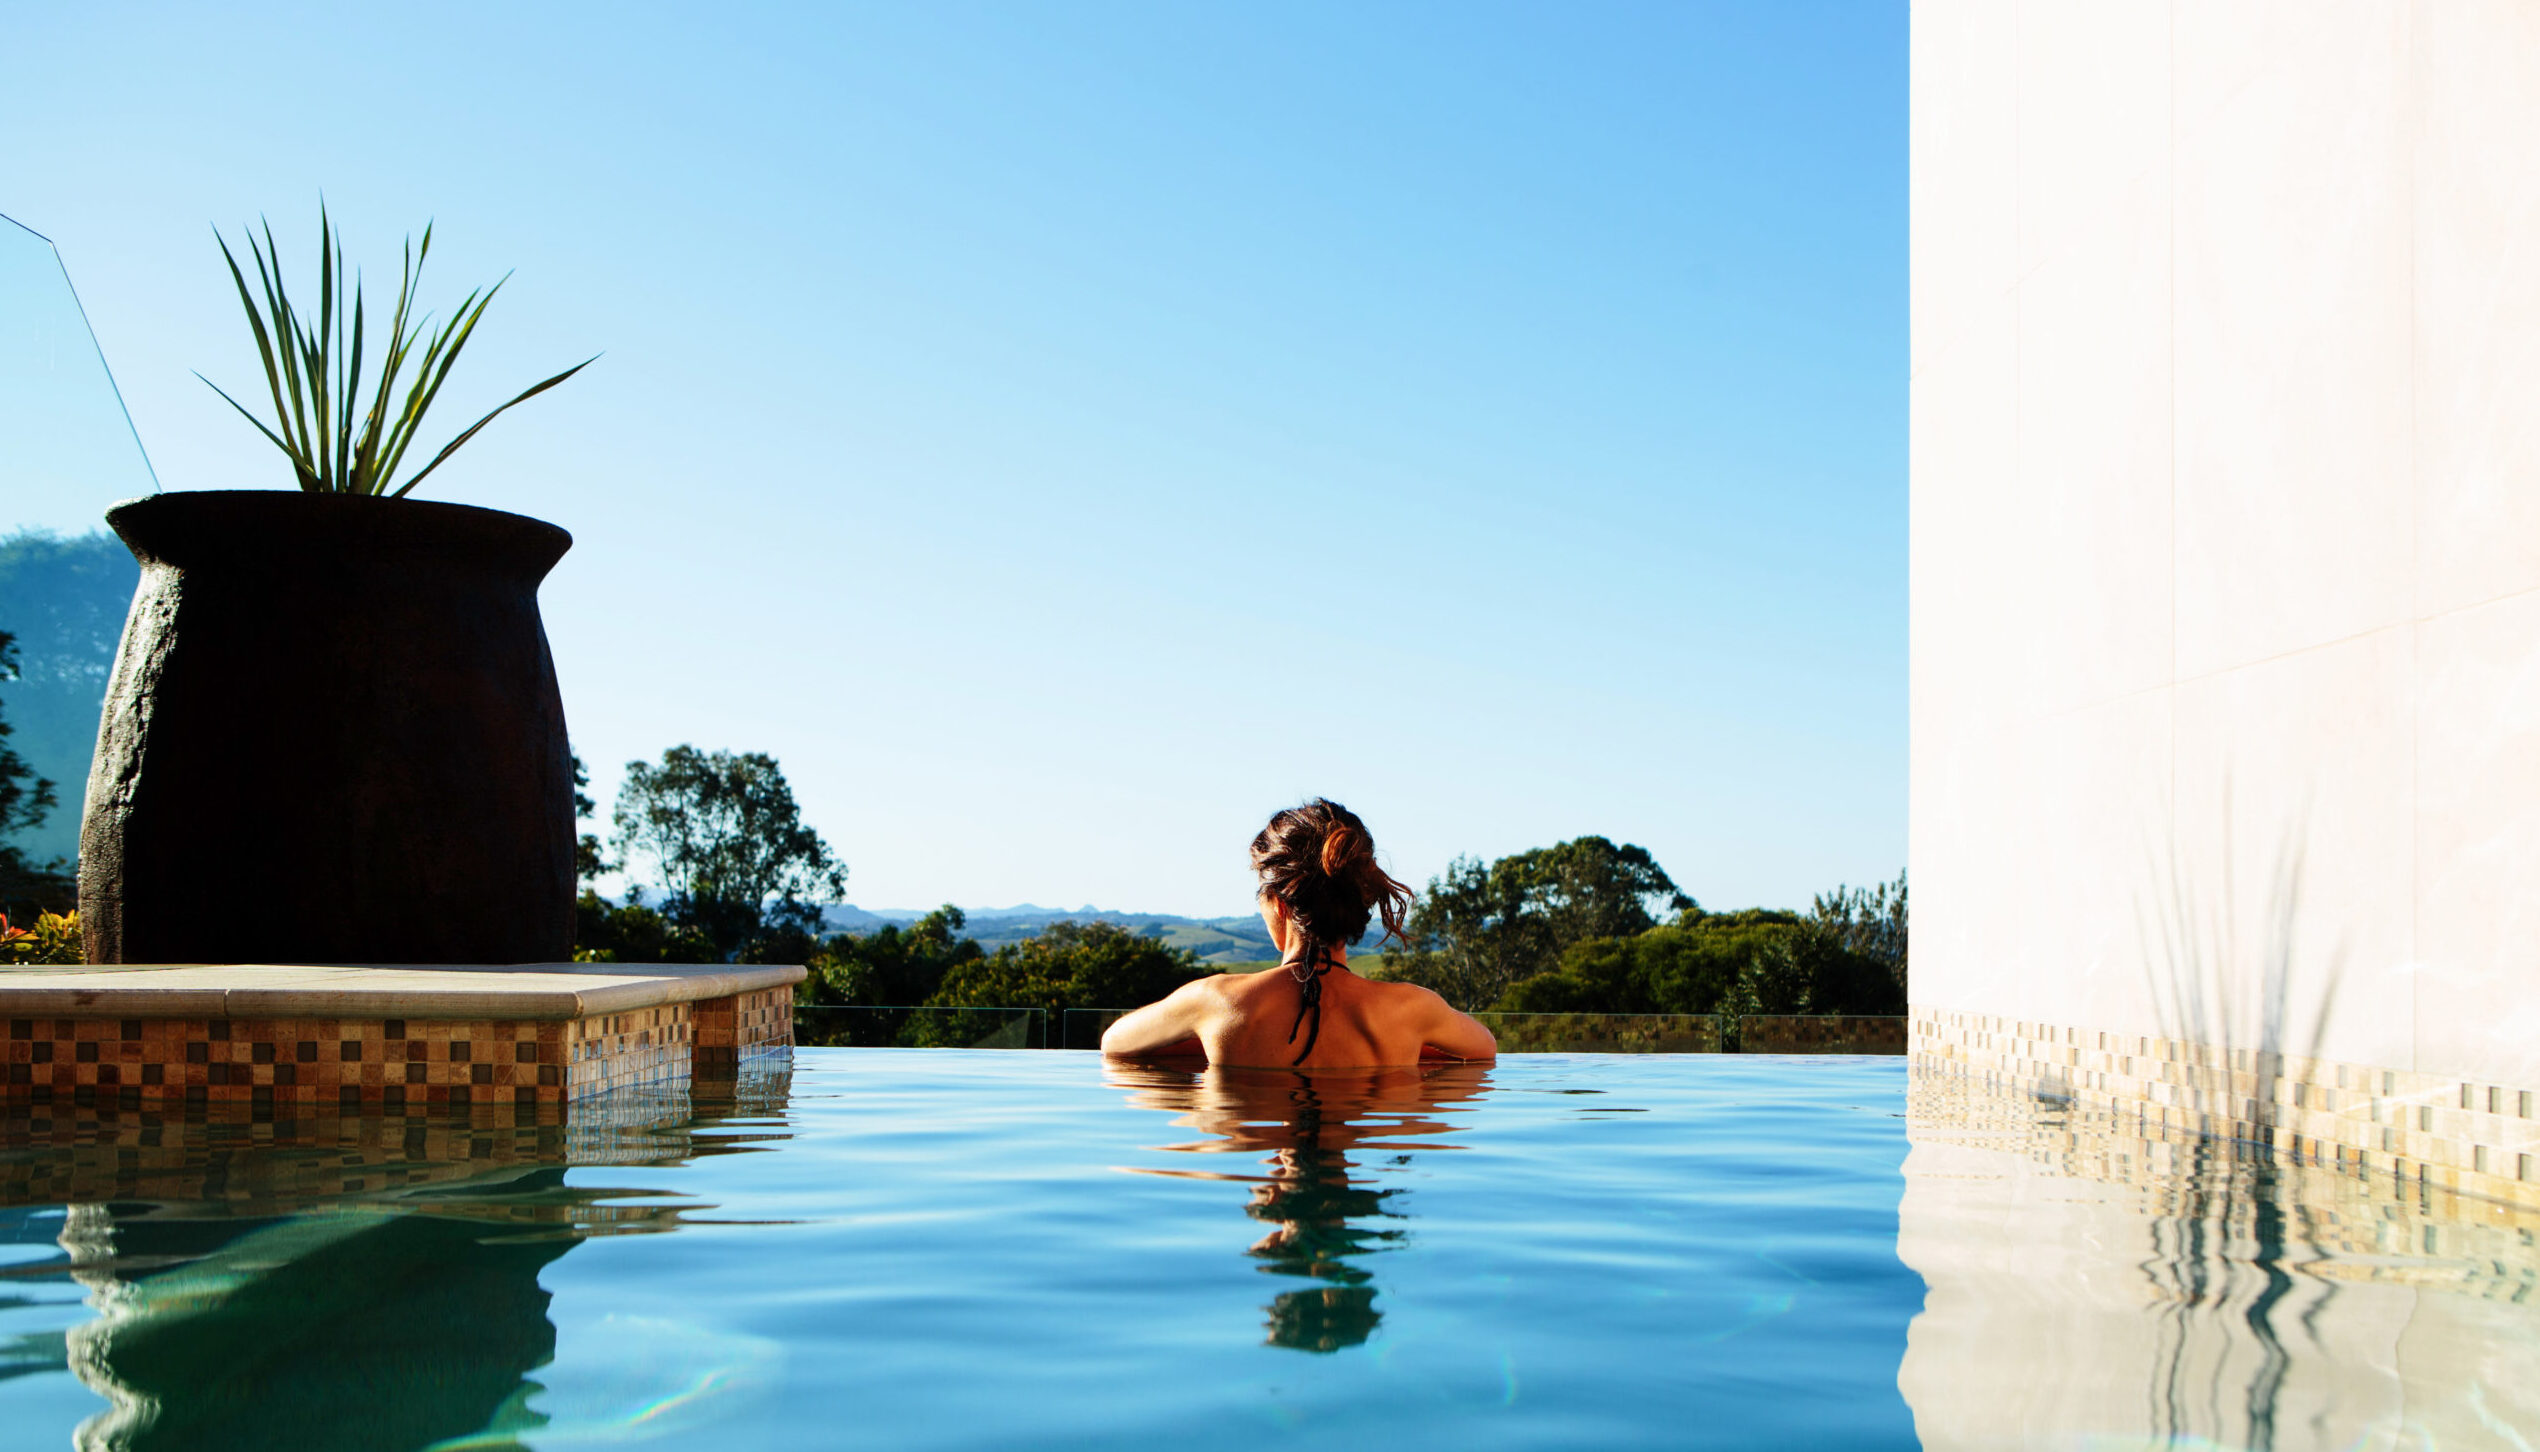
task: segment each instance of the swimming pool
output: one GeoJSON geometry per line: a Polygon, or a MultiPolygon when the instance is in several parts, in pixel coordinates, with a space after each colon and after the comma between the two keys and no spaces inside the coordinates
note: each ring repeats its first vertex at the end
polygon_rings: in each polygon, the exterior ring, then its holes
{"type": "Polygon", "coordinates": [[[2534,1434],[2531,1230],[2502,1211],[2390,1202],[2372,1184],[2175,1145],[2141,1146],[2049,1099],[1923,1076],[1902,1060],[1550,1055],[1386,1076],[1213,1075],[1104,1065],[1090,1054],[815,1049],[719,1098],[613,1102],[614,1118],[564,1126],[365,1119],[272,1125],[17,1108],[0,1133],[0,1445],[37,1447],[1106,1446],[1205,1436],[1261,1445],[1836,1447],[2398,1445],[2457,1426],[2445,1447],[2534,1434]]]}

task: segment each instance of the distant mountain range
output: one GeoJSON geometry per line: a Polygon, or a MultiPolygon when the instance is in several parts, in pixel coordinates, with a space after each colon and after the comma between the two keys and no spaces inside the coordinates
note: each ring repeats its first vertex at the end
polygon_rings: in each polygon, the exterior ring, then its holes
{"type": "MultiPolygon", "coordinates": [[[[1071,910],[1023,904],[1004,908],[965,908],[965,933],[989,949],[1028,938],[1059,921],[1108,922],[1157,939],[1172,947],[1191,949],[1203,962],[1215,965],[1274,961],[1279,956],[1258,914],[1203,919],[1164,914],[1129,912],[1088,907],[1071,910]]],[[[862,908],[842,903],[824,910],[829,930],[862,935],[886,924],[907,925],[925,915],[923,911],[862,908]]],[[[1373,947],[1373,936],[1354,947],[1373,947]]]]}

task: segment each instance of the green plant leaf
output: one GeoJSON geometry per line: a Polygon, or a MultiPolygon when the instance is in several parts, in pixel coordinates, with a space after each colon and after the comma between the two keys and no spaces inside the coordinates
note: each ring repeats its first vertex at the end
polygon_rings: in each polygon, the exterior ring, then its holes
{"type": "Polygon", "coordinates": [[[439,327],[413,309],[434,234],[432,224],[404,248],[396,306],[374,378],[369,377],[365,290],[359,274],[346,266],[340,236],[322,199],[317,310],[313,320],[296,312],[283,281],[280,250],[268,220],[246,234],[259,279],[252,292],[225,236],[215,235],[254,337],[275,413],[270,426],[206,377],[202,379],[290,459],[303,491],[404,496],[500,414],[575,375],[599,355],[532,386],[481,418],[440,449],[423,469],[392,490],[392,482],[431,407],[484,313],[509,276],[466,296],[439,327]]]}
{"type": "Polygon", "coordinates": [[[602,355],[596,355],[580,364],[533,386],[487,414],[450,442],[420,471],[395,493],[400,498],[495,418],[512,407],[567,380],[602,355]]]}

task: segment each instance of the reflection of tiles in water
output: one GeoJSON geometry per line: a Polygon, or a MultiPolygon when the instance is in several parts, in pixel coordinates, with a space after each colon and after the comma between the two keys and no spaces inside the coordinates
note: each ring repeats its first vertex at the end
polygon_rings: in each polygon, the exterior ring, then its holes
{"type": "MultiPolygon", "coordinates": [[[[722,1130],[703,1145],[693,1131],[710,1122],[775,1118],[784,1112],[791,1068],[781,1057],[745,1060],[733,1079],[701,1081],[694,1091],[625,1091],[582,1106],[483,1107],[467,1112],[276,1117],[237,1103],[158,1112],[64,1105],[15,1107],[0,1115],[0,1206],[132,1201],[242,1213],[281,1213],[321,1201],[407,1198],[436,1187],[464,1185],[540,1167],[664,1164],[731,1147],[751,1137],[722,1130]]],[[[603,1210],[573,1212],[578,1223],[612,1216],[603,1210]]]]}
{"type": "Polygon", "coordinates": [[[2337,1161],[2298,1160],[2253,1142],[2217,1138],[2085,1101],[1961,1073],[1944,1065],[1916,1063],[1909,1078],[1909,1134],[1916,1145],[1952,1144],[2016,1155],[2038,1172],[2127,1190],[2134,1214],[2162,1218],[2197,1217],[2244,1223],[2257,1217],[2262,1201],[2287,1222],[2276,1232],[2335,1259],[2311,1266],[2313,1273],[2333,1278],[2435,1287],[2457,1293],[2540,1303],[2540,1214],[2391,1174],[2340,1172],[2337,1161]]]}
{"type": "Polygon", "coordinates": [[[1928,1286],[1898,1377],[1925,1448],[2514,1446],[2540,1444],[2540,1216],[2384,1173],[2342,1173],[2280,1151],[1924,1058],[1911,1075],[1898,1252],[1928,1286]]]}
{"type": "Polygon", "coordinates": [[[1913,1056],[2012,1083],[2037,1085],[2156,1124],[2269,1146],[2281,1156],[2325,1163],[2358,1174],[2396,1175],[2433,1188],[2540,1208],[2540,1095],[2531,1090],[2246,1048],[1918,1008],[1912,1014],[1913,1056]]]}

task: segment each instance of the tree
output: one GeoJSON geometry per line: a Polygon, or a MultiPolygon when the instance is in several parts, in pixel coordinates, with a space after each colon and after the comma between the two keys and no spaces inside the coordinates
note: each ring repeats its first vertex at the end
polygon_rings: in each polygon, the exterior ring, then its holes
{"type": "Polygon", "coordinates": [[[115,536],[101,532],[69,539],[46,531],[22,530],[0,538],[0,613],[20,647],[19,669],[0,688],[13,738],[9,744],[36,776],[52,778],[66,799],[41,823],[20,829],[12,839],[32,865],[77,854],[82,791],[97,738],[100,709],[140,570],[134,557],[115,536]]]}
{"type": "Polygon", "coordinates": [[[798,994],[798,1001],[813,1005],[914,1006],[933,998],[949,972],[986,955],[978,941],[963,935],[967,918],[958,907],[946,904],[906,927],[889,923],[863,935],[840,934],[825,942],[808,963],[809,975],[798,994]]]}
{"type": "Polygon", "coordinates": [[[1484,864],[1460,857],[1422,895],[1408,925],[1409,949],[1387,950],[1377,976],[1423,983],[1467,1011],[1489,1005],[1517,982],[1554,968],[1569,946],[1589,939],[1632,937],[1656,925],[1652,905],[1680,912],[1696,909],[1644,848],[1587,835],[1549,848],[1536,849],[1484,864]]]}
{"type": "Polygon", "coordinates": [[[1687,1014],[1736,1011],[1742,988],[1800,925],[1797,914],[1759,909],[1711,915],[1691,908],[1671,924],[1653,927],[1634,936],[1587,939],[1566,949],[1556,969],[1516,983],[1493,1005],[1498,1011],[1687,1014]]]}
{"type": "MultiPolygon", "coordinates": [[[[76,892],[58,862],[31,863],[23,846],[5,839],[44,823],[57,802],[55,783],[37,774],[8,741],[13,729],[5,719],[0,719],[0,912],[13,908],[25,917],[36,911],[66,907],[76,892]]],[[[18,653],[14,636],[0,631],[0,680],[15,680],[18,675],[18,653]]]]}
{"type": "Polygon", "coordinates": [[[814,1008],[858,1008],[853,1014],[816,1014],[804,1021],[805,1043],[835,1046],[889,1046],[897,1044],[913,1007],[933,997],[950,971],[985,956],[981,944],[963,933],[967,920],[959,908],[948,904],[905,927],[889,923],[862,935],[842,933],[830,938],[806,959],[808,975],[796,991],[797,1004],[814,1008]]]}
{"type": "MultiPolygon", "coordinates": [[[[585,831],[579,835],[576,845],[576,876],[587,888],[601,876],[616,869],[619,864],[607,861],[600,836],[585,831]]],[[[577,753],[570,754],[576,825],[593,818],[598,804],[586,792],[589,782],[587,767],[577,753]]]]}
{"type": "Polygon", "coordinates": [[[1843,886],[1815,898],[1809,922],[1839,942],[1844,949],[1884,968],[1893,979],[1898,1001],[1904,1000],[1908,978],[1908,913],[1906,876],[1902,871],[1894,882],[1860,890],[1843,886]]]}
{"type": "Polygon", "coordinates": [[[613,905],[587,886],[576,901],[575,958],[579,961],[637,963],[692,963],[716,960],[720,955],[719,947],[699,929],[676,922],[642,902],[640,888],[631,890],[626,904],[613,905]]]}
{"type": "Polygon", "coordinates": [[[673,922],[700,930],[725,959],[745,953],[773,931],[805,942],[822,921],[818,900],[843,898],[847,871],[814,829],[807,825],[775,759],[763,753],[704,752],[682,744],[666,751],[659,765],[630,761],[614,814],[618,848],[630,864],[640,858],[652,863],[666,892],[662,910],[673,922]]]}
{"type": "Polygon", "coordinates": [[[1894,888],[1885,895],[1840,889],[1819,899],[1811,915],[1758,909],[1712,914],[1689,908],[1673,922],[1626,938],[1594,938],[1570,946],[1555,969],[1513,984],[1492,1007],[1505,1012],[1774,1015],[1781,1014],[1896,1014],[1905,1011],[1905,984],[1888,959],[1854,945],[1860,941],[1903,962],[1901,909],[1890,920],[1889,909],[1901,901],[1894,888]],[[1873,913],[1861,911],[1862,902],[1889,904],[1873,913]]]}
{"type": "MultiPolygon", "coordinates": [[[[1054,1034],[1059,1015],[1069,1008],[1136,1008],[1164,997],[1184,983],[1212,972],[1189,950],[1169,947],[1155,939],[1108,922],[1081,922],[1057,922],[1033,937],[953,965],[925,1006],[931,1009],[1034,1007],[1045,1011],[1054,1034]]],[[[969,1042],[976,1038],[959,1013],[918,1014],[911,1021],[904,1039],[916,1045],[969,1042]]]]}

